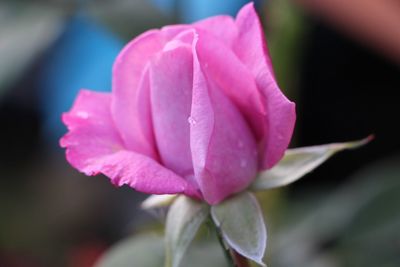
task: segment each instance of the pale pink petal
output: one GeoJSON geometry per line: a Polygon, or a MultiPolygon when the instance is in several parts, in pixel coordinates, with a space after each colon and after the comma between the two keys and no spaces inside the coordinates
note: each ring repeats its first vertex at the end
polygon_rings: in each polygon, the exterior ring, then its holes
{"type": "Polygon", "coordinates": [[[112,116],[124,142],[128,149],[147,155],[153,158],[157,158],[151,122],[148,75],[146,73],[148,62],[154,55],[161,50],[165,42],[162,34],[157,30],[151,30],[137,37],[124,48],[115,61],[113,69],[113,86],[112,111],[112,116]]]}
{"type": "Polygon", "coordinates": [[[205,200],[210,204],[215,204],[232,194],[241,191],[246,188],[253,179],[256,174],[257,168],[257,156],[255,140],[246,122],[238,110],[216,85],[205,77],[198,60],[195,46],[193,47],[194,61],[194,65],[193,98],[192,102],[190,135],[191,141],[191,148],[195,174],[195,178],[199,185],[205,200]]]}
{"type": "Polygon", "coordinates": [[[121,138],[118,132],[115,128],[110,112],[111,98],[110,94],[82,90],[78,96],[71,110],[63,115],[63,121],[67,126],[69,131],[60,141],[61,146],[67,148],[66,153],[68,162],[76,168],[87,175],[95,175],[99,173],[103,173],[111,179],[113,183],[118,185],[127,184],[139,191],[148,193],[161,194],[177,193],[185,191],[186,186],[186,182],[183,178],[168,170],[149,157],[133,152],[127,151],[121,138]]]}
{"type": "Polygon", "coordinates": [[[182,42],[175,41],[165,46],[166,51],[161,52],[152,62],[150,66],[151,102],[153,118],[154,132],[159,153],[162,164],[182,176],[191,175],[193,174],[192,160],[190,150],[189,126],[188,119],[190,115],[192,96],[193,72],[193,68],[191,47],[182,42]]]}
{"type": "Polygon", "coordinates": [[[265,99],[266,107],[266,117],[262,123],[266,137],[262,142],[262,148],[264,156],[261,168],[270,168],[280,160],[290,141],[294,127],[295,119],[295,105],[286,98],[280,90],[277,84],[273,73],[271,61],[260,22],[252,2],[242,8],[237,17],[236,22],[239,32],[238,39],[236,40],[234,50],[239,58],[253,74],[258,88],[265,99]]]}

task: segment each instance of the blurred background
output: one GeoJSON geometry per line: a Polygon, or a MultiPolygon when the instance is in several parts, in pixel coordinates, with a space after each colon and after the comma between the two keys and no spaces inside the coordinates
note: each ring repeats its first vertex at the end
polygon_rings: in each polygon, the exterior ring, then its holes
{"type": "MultiPolygon", "coordinates": [[[[114,188],[105,177],[84,177],[68,165],[57,140],[67,131],[60,121],[61,113],[69,110],[79,89],[84,88],[102,91],[111,91],[111,69],[113,61],[123,45],[143,31],[175,23],[188,23],[216,14],[235,14],[247,0],[93,0],[79,1],[57,0],[1,0],[0,5],[0,228],[0,267],[91,267],[100,259],[110,266],[162,266],[162,240],[160,236],[163,210],[150,214],[140,210],[139,203],[146,197],[128,188],[114,188]],[[103,253],[115,244],[125,249],[125,253],[103,253]],[[152,263],[141,262],[143,256],[151,257],[152,263]],[[129,240],[117,243],[130,236],[129,240]]],[[[355,140],[374,133],[375,141],[360,149],[340,154],[302,180],[286,188],[259,194],[266,217],[269,233],[267,260],[270,266],[364,266],[400,266],[400,129],[399,125],[400,55],[400,3],[396,0],[325,0],[259,0],[256,4],[263,21],[278,81],[285,94],[297,103],[298,122],[291,147],[355,140]]],[[[212,240],[199,240],[190,251],[184,266],[195,266],[195,259],[209,260],[208,266],[223,266],[223,256],[212,240]]]]}

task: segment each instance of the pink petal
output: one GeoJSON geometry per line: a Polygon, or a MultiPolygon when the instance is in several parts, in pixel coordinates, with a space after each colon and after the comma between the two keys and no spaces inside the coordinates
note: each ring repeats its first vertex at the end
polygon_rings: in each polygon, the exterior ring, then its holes
{"type": "Polygon", "coordinates": [[[257,170],[257,157],[255,140],[245,120],[235,106],[212,81],[208,80],[204,75],[197,57],[196,47],[194,46],[193,50],[194,58],[194,68],[193,95],[191,115],[192,121],[190,129],[191,147],[195,174],[195,178],[198,182],[204,198],[209,204],[215,204],[232,194],[243,190],[253,180],[257,170]]]}
{"type": "Polygon", "coordinates": [[[188,119],[190,115],[192,94],[193,72],[192,54],[190,46],[178,41],[174,41],[166,45],[167,51],[164,51],[152,61],[150,67],[151,101],[155,137],[161,160],[166,167],[183,176],[189,175],[193,174],[192,158],[190,151],[189,126],[188,119]]]}
{"type": "Polygon", "coordinates": [[[164,44],[164,36],[157,30],[153,30],[145,33],[136,38],[124,48],[115,61],[113,71],[113,83],[112,116],[125,144],[128,149],[147,155],[153,158],[157,158],[154,141],[151,119],[149,95],[149,83],[146,68],[148,62],[155,54],[161,50],[164,44]]]}
{"type": "Polygon", "coordinates": [[[219,16],[214,16],[197,22],[193,24],[194,27],[203,31],[205,31],[213,35],[213,37],[217,38],[225,44],[229,48],[233,47],[233,43],[236,39],[238,33],[236,25],[234,20],[231,16],[221,15],[219,16]]]}
{"type": "Polygon", "coordinates": [[[189,30],[193,28],[191,25],[183,24],[177,24],[173,25],[168,25],[161,28],[161,31],[164,37],[167,41],[169,41],[173,39],[178,35],[183,32],[189,30]]]}
{"type": "Polygon", "coordinates": [[[93,158],[87,161],[87,167],[82,170],[86,175],[94,175],[101,173],[110,178],[113,183],[119,186],[126,184],[135,189],[141,192],[152,194],[171,194],[184,192],[186,188],[186,181],[175,173],[165,168],[152,159],[146,156],[131,151],[123,150],[118,151],[118,152],[108,155],[93,158]]]}
{"type": "Polygon", "coordinates": [[[261,24],[252,3],[243,7],[240,11],[237,17],[236,22],[239,32],[238,38],[235,44],[234,52],[253,74],[257,85],[266,103],[266,116],[262,123],[264,130],[265,138],[262,142],[264,156],[262,168],[270,168],[280,160],[290,141],[294,127],[295,119],[295,105],[291,102],[283,95],[278,86],[275,79],[270,58],[262,29],[261,24]]]}
{"type": "Polygon", "coordinates": [[[87,175],[95,175],[99,173],[103,173],[111,179],[113,183],[118,185],[127,184],[140,191],[148,193],[161,194],[177,193],[185,191],[186,181],[171,171],[167,170],[152,159],[146,156],[126,150],[123,142],[115,128],[110,112],[111,98],[110,94],[93,92],[85,90],[82,90],[78,96],[70,112],[63,114],[63,120],[70,131],[60,140],[61,146],[66,148],[67,159],[71,165],[87,175]]]}
{"type": "Polygon", "coordinates": [[[197,46],[198,57],[204,73],[208,78],[213,80],[224,92],[239,109],[251,126],[257,141],[261,141],[264,135],[263,123],[259,121],[264,120],[266,112],[265,109],[265,99],[261,94],[258,88],[252,73],[237,57],[234,53],[219,40],[205,31],[200,31],[197,46]]]}
{"type": "Polygon", "coordinates": [[[86,167],[86,161],[91,158],[101,155],[106,155],[124,148],[123,143],[118,133],[115,129],[110,114],[110,109],[111,95],[108,93],[102,93],[85,90],[81,90],[72,108],[68,113],[64,113],[62,117],[63,122],[67,126],[69,131],[61,140],[61,146],[67,148],[67,158],[71,165],[80,170],[86,167]]]}
{"type": "Polygon", "coordinates": [[[249,3],[242,8],[237,15],[236,19],[236,23],[238,30],[238,38],[235,43],[235,52],[244,63],[251,69],[254,74],[258,74],[266,71],[265,67],[270,74],[274,77],[272,64],[261,23],[254,7],[254,3],[249,3]]]}

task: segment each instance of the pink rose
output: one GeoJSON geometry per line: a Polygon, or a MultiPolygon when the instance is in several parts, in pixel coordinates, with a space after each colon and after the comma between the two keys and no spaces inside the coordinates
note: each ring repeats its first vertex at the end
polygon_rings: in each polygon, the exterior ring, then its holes
{"type": "Polygon", "coordinates": [[[190,25],[174,25],[148,31],[131,41],[122,51],[115,62],[113,70],[113,87],[111,93],[101,93],[85,90],[80,92],[71,110],[63,115],[63,120],[69,131],[60,141],[62,147],[66,148],[67,159],[71,165],[87,175],[105,174],[113,183],[120,186],[126,184],[139,191],[156,194],[166,194],[181,193],[204,200],[210,204],[215,204],[232,194],[244,190],[254,179],[258,171],[270,168],[280,160],[291,138],[295,120],[295,105],[282,94],[276,82],[260,22],[252,4],[248,4],[241,9],[236,19],[226,16],[212,17],[190,25]]]}

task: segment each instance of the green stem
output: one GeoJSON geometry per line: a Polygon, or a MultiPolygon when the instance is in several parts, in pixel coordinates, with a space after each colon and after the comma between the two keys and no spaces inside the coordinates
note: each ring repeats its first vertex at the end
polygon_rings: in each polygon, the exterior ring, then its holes
{"type": "Polygon", "coordinates": [[[233,258],[232,257],[231,253],[230,253],[229,249],[227,249],[223,240],[222,234],[219,228],[215,225],[214,226],[214,227],[216,231],[217,238],[222,249],[223,249],[225,257],[229,265],[229,267],[234,267],[236,266],[233,258]]]}
{"type": "Polygon", "coordinates": [[[235,251],[233,251],[233,256],[237,267],[250,267],[250,264],[247,258],[244,257],[235,251]]]}
{"type": "Polygon", "coordinates": [[[220,228],[216,226],[211,217],[210,220],[215,231],[217,236],[217,238],[224,252],[225,257],[229,265],[229,267],[250,267],[248,260],[233,250],[226,248],[220,228]]]}

